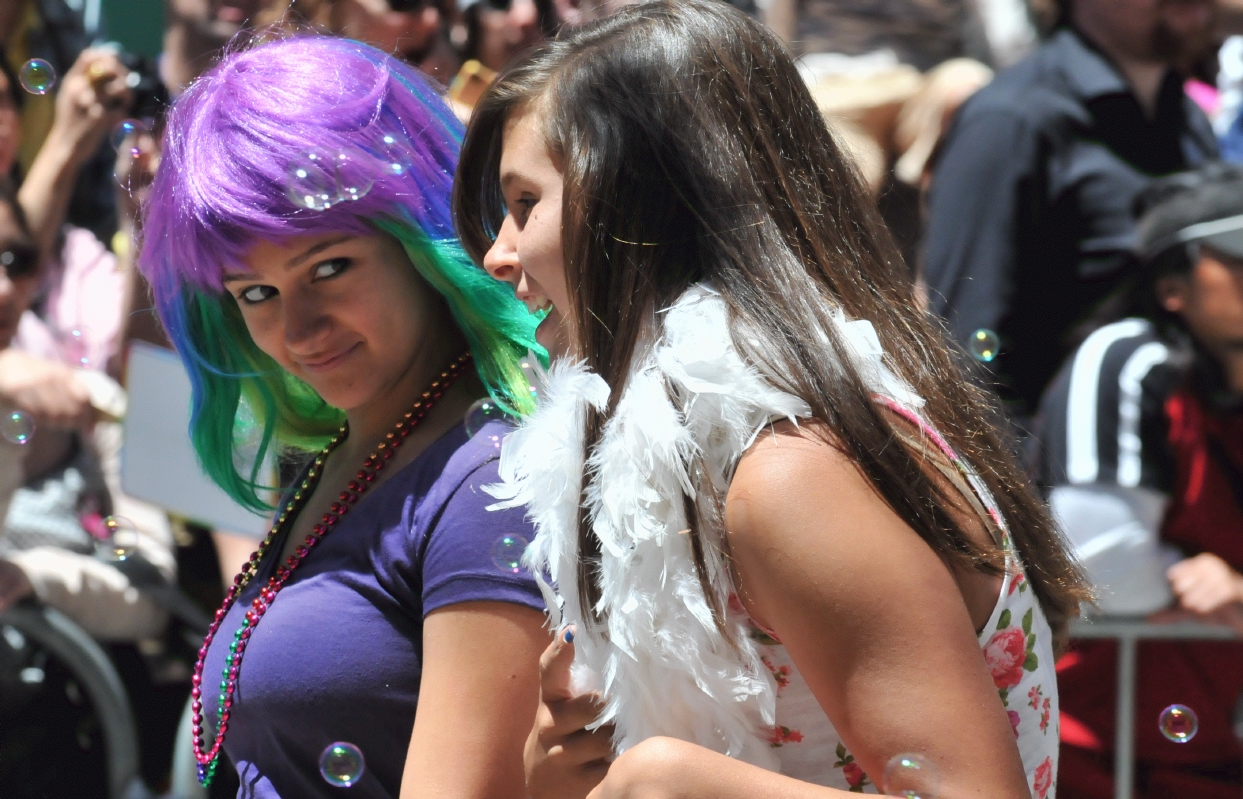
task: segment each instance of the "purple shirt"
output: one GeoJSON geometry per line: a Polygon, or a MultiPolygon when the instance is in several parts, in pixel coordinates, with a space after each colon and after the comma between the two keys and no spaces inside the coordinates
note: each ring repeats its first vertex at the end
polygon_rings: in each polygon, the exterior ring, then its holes
{"type": "MultiPolygon", "coordinates": [[[[498,452],[488,437],[507,429],[493,422],[469,440],[459,425],[384,483],[365,495],[298,567],[254,631],[245,650],[224,747],[241,777],[240,797],[341,797],[344,793],[321,778],[318,763],[322,751],[334,742],[349,742],[360,748],[366,761],[365,776],[348,790],[351,797],[397,797],[413,726],[421,676],[423,618],[436,609],[467,601],[502,601],[544,610],[540,593],[529,573],[515,574],[494,563],[493,550],[501,536],[533,537],[522,509],[488,512],[491,499],[480,487],[498,482],[498,452]]],[[[229,611],[207,656],[203,680],[203,704],[213,732],[225,652],[252,601],[274,571],[279,539],[254,579],[229,611]]]]}

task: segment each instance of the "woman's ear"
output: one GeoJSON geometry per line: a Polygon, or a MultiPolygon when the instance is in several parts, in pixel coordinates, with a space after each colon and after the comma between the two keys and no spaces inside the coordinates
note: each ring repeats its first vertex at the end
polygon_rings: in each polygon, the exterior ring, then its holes
{"type": "Polygon", "coordinates": [[[1187,303],[1188,281],[1184,276],[1168,276],[1157,279],[1154,289],[1159,305],[1168,312],[1176,314],[1181,313],[1185,308],[1187,303]]]}

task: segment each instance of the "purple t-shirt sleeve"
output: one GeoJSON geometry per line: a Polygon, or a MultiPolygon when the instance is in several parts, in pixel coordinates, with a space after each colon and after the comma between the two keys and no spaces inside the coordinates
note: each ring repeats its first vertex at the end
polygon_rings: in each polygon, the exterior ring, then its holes
{"type": "MultiPolygon", "coordinates": [[[[531,574],[525,570],[515,573],[496,561],[499,540],[507,536],[527,541],[534,535],[531,526],[525,519],[525,508],[489,511],[485,508],[496,500],[481,487],[500,482],[497,459],[491,459],[469,473],[447,500],[427,542],[423,560],[423,616],[443,607],[463,602],[482,601],[510,602],[543,611],[546,606],[531,574]]],[[[516,547],[512,543],[502,546],[501,555],[511,554],[516,547]]]]}

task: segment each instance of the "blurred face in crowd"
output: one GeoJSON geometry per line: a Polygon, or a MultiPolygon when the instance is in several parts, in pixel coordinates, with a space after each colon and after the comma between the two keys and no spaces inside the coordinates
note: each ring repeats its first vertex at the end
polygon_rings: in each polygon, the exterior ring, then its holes
{"type": "Polygon", "coordinates": [[[434,45],[443,28],[444,21],[437,5],[429,0],[421,2],[401,2],[390,4],[389,0],[338,0],[332,7],[332,29],[347,37],[368,43],[387,53],[394,54],[416,64],[434,45]]]}
{"type": "Polygon", "coordinates": [[[38,250],[18,220],[13,207],[6,201],[0,199],[0,349],[7,348],[15,335],[20,317],[28,309],[39,284],[39,261],[38,250]]]}
{"type": "Polygon", "coordinates": [[[516,295],[533,313],[545,310],[549,313],[537,330],[537,340],[554,356],[565,353],[567,337],[564,323],[569,306],[561,239],[563,178],[560,170],[553,162],[542,134],[538,112],[530,111],[509,119],[504,131],[500,173],[501,188],[507,212],[496,240],[484,259],[483,266],[494,278],[514,284],[516,295]]]}
{"type": "Polygon", "coordinates": [[[253,20],[263,6],[263,0],[168,0],[169,16],[190,25],[198,35],[217,41],[221,47],[241,30],[249,20],[253,20]]]}
{"type": "Polygon", "coordinates": [[[534,0],[481,0],[475,7],[478,20],[478,36],[477,57],[485,66],[498,71],[515,55],[539,43],[543,38],[538,11],[534,0]]]}
{"type": "Polygon", "coordinates": [[[0,71],[0,177],[7,176],[11,173],[16,160],[20,141],[19,116],[13,86],[5,74],[0,71]]]}
{"type": "Polygon", "coordinates": [[[1088,32],[1102,44],[1137,61],[1183,64],[1205,56],[1212,47],[1216,9],[1215,0],[1072,0],[1072,15],[1078,27],[1088,32]]]}
{"type": "Polygon", "coordinates": [[[254,343],[287,371],[311,385],[329,405],[346,410],[361,408],[399,383],[412,366],[422,347],[434,336],[441,336],[453,323],[440,296],[419,277],[398,241],[385,235],[355,236],[331,233],[256,244],[245,259],[245,271],[225,275],[225,289],[235,298],[254,343]]]}
{"type": "Polygon", "coordinates": [[[1156,288],[1159,301],[1166,310],[1181,317],[1188,330],[1209,352],[1218,357],[1243,354],[1243,259],[1228,256],[1201,245],[1198,259],[1187,274],[1168,276],[1158,280],[1156,288]]]}

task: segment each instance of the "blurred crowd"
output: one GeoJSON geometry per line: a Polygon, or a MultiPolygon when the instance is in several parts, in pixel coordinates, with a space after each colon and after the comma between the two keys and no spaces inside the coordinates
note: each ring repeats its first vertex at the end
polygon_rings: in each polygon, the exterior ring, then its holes
{"type": "MultiPolygon", "coordinates": [[[[1095,613],[1223,624],[1243,634],[1243,165],[1243,92],[1243,1],[1227,0],[730,0],[780,33],[797,56],[813,96],[867,184],[933,314],[940,315],[983,381],[1001,393],[1031,469],[1099,593],[1095,613]]],[[[247,533],[205,527],[127,495],[121,484],[128,351],[135,340],[167,348],[133,259],[144,191],[160,159],[161,112],[227,49],[314,29],[360,40],[400,56],[440,82],[462,119],[499,69],[560,29],[608,14],[624,0],[165,0],[163,51],[156,60],[124,53],[80,0],[0,0],[0,453],[0,612],[35,606],[60,612],[100,644],[119,670],[139,725],[142,777],[150,793],[178,795],[172,741],[189,689],[189,667],[208,612],[256,543],[247,533]]],[[[1243,750],[1235,736],[1236,702],[1243,694],[1243,644],[1153,643],[1141,646],[1137,714],[1147,720],[1175,702],[1196,708],[1201,729],[1194,742],[1172,749],[1153,724],[1139,724],[1137,789],[1142,796],[1236,796],[1243,782],[1243,750]]],[[[88,779],[105,741],[79,696],[0,615],[0,796],[106,795],[88,779]],[[48,713],[45,684],[69,697],[48,713]]],[[[1061,662],[1062,797],[1111,797],[1116,656],[1112,643],[1075,644],[1061,662]]]]}

